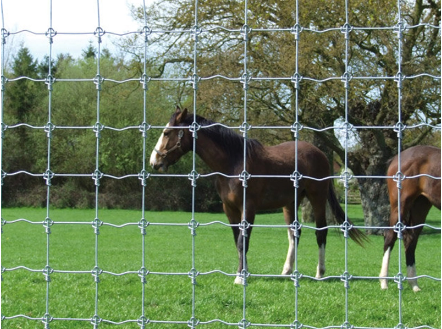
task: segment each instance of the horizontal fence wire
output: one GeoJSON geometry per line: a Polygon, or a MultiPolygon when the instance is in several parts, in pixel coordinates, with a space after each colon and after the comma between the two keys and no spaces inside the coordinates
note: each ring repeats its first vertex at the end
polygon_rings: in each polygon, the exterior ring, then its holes
{"type": "MultiPolygon", "coordinates": [[[[291,175],[250,175],[246,178],[241,175],[229,175],[219,172],[200,174],[196,173],[196,156],[193,152],[192,171],[187,174],[160,174],[147,171],[147,153],[146,134],[152,130],[163,130],[165,126],[155,126],[148,124],[147,110],[149,100],[146,93],[148,82],[183,82],[193,86],[193,107],[195,116],[197,111],[198,83],[211,80],[232,82],[244,89],[243,125],[233,126],[218,123],[198,128],[203,129],[216,125],[229,129],[241,131],[245,139],[249,138],[246,132],[251,129],[274,129],[291,130],[297,142],[301,130],[319,132],[341,130],[346,133],[361,129],[389,129],[394,131],[427,127],[440,130],[440,126],[421,123],[411,126],[404,126],[400,119],[395,126],[353,126],[348,123],[348,109],[350,82],[361,80],[397,81],[398,85],[398,96],[401,100],[401,83],[405,80],[414,80],[425,77],[440,81],[440,76],[424,73],[408,76],[401,74],[401,59],[399,54],[398,62],[399,70],[396,76],[352,76],[348,58],[350,53],[348,36],[352,31],[385,30],[397,33],[399,53],[402,45],[401,32],[421,28],[441,29],[439,25],[421,24],[403,26],[401,18],[401,5],[399,0],[397,25],[380,27],[358,27],[349,25],[349,9],[347,0],[345,10],[346,23],[341,27],[321,29],[300,26],[297,9],[296,25],[292,27],[254,28],[248,26],[248,1],[244,0],[244,27],[233,29],[215,25],[208,28],[199,27],[198,0],[194,0],[195,12],[194,28],[163,30],[150,28],[147,24],[145,1],[140,2],[144,15],[144,27],[138,31],[123,33],[104,31],[100,25],[100,1],[97,0],[97,30],[88,32],[73,32],[55,31],[52,26],[52,1],[50,1],[51,13],[49,29],[42,32],[26,30],[12,31],[5,30],[5,18],[8,13],[2,13],[2,97],[9,84],[22,80],[48,85],[48,123],[44,126],[36,126],[26,123],[9,124],[3,121],[4,103],[2,99],[2,139],[11,130],[19,128],[35,129],[46,133],[48,144],[47,170],[43,173],[33,173],[23,170],[12,172],[1,171],[2,185],[7,183],[10,176],[25,175],[41,178],[47,189],[46,220],[34,221],[24,218],[12,220],[2,220],[2,232],[10,225],[21,223],[45,227],[46,234],[46,266],[42,268],[19,266],[1,269],[2,273],[20,271],[43,273],[46,282],[45,313],[40,316],[16,315],[1,315],[4,325],[9,320],[20,318],[43,323],[45,328],[49,328],[52,322],[80,321],[97,328],[102,324],[121,325],[132,323],[144,328],[151,324],[182,325],[194,328],[202,325],[221,324],[226,326],[244,328],[250,327],[316,328],[298,320],[298,309],[299,281],[307,279],[314,281],[341,280],[345,285],[345,322],[331,325],[325,328],[363,328],[349,322],[350,305],[348,299],[349,282],[355,280],[370,280],[377,281],[379,277],[351,275],[348,271],[348,233],[351,228],[388,230],[396,227],[349,226],[347,220],[341,225],[329,225],[323,228],[318,228],[299,222],[296,213],[293,225],[271,225],[253,224],[245,222],[233,225],[218,221],[203,223],[197,221],[195,211],[195,195],[198,191],[196,180],[216,176],[246,180],[254,178],[289,179],[293,181],[296,201],[297,197],[296,183],[301,179],[318,181],[332,179],[341,180],[345,185],[345,209],[347,214],[348,182],[352,179],[376,178],[380,179],[395,178],[391,176],[360,176],[348,174],[348,144],[345,144],[345,170],[341,176],[329,176],[322,179],[306,176],[299,176],[297,170],[291,175]],[[216,274],[234,278],[239,274],[216,270],[201,272],[197,270],[195,260],[196,252],[196,230],[200,227],[237,227],[242,229],[244,225],[262,228],[292,229],[295,236],[300,228],[317,231],[335,228],[345,233],[345,272],[341,275],[318,278],[298,272],[297,250],[295,254],[295,270],[289,275],[262,274],[245,272],[241,274],[245,282],[243,292],[243,319],[233,322],[216,319],[201,321],[197,319],[196,304],[196,278],[216,274]],[[320,79],[300,75],[298,70],[291,76],[250,76],[248,72],[249,58],[246,40],[252,33],[292,33],[298,46],[300,32],[318,34],[333,32],[341,32],[346,44],[345,57],[346,73],[342,76],[332,76],[320,79]],[[23,34],[48,37],[49,63],[53,57],[53,43],[57,42],[57,35],[93,36],[97,38],[97,68],[95,77],[66,79],[54,77],[50,63],[47,79],[36,79],[25,76],[5,77],[5,48],[11,36],[23,34]],[[249,293],[246,282],[249,277],[282,278],[290,279],[294,282],[295,298],[294,322],[287,324],[250,323],[247,319],[246,301],[249,293]],[[247,86],[251,83],[263,81],[291,81],[296,87],[296,119],[294,125],[268,126],[252,126],[248,124],[247,113],[249,107],[247,86]],[[342,82],[345,87],[346,114],[344,124],[319,129],[302,125],[298,122],[300,84],[305,81],[321,84],[330,81],[342,82]],[[165,223],[148,221],[149,214],[144,202],[148,179],[156,177],[188,178],[192,183],[192,207],[191,220],[187,223],[165,223]],[[163,228],[178,227],[188,227],[192,238],[192,268],[185,272],[167,272],[149,271],[146,264],[146,229],[151,226],[163,228]],[[192,317],[185,321],[175,320],[149,319],[145,303],[146,294],[145,285],[147,276],[181,276],[190,278],[192,286],[192,317]],[[51,181],[57,177],[90,177],[95,183],[95,219],[81,222],[55,221],[51,219],[51,181]],[[56,83],[88,83],[96,85],[97,101],[96,112],[97,124],[93,126],[59,126],[51,122],[51,112],[52,86],[56,83]],[[187,34],[193,37],[193,75],[186,77],[160,78],[147,76],[148,37],[160,37],[167,34],[187,34]],[[94,312],[90,318],[70,318],[52,317],[50,313],[51,297],[51,278],[52,274],[87,274],[92,276],[95,284],[94,312]],[[59,173],[51,171],[51,139],[53,131],[68,129],[89,131],[96,136],[95,171],[90,173],[59,173]],[[89,270],[61,269],[51,268],[51,226],[91,227],[95,236],[94,257],[94,267],[89,270]],[[118,179],[139,178],[142,188],[141,220],[118,225],[100,220],[100,209],[99,204],[100,182],[103,178],[118,179]],[[119,132],[137,129],[143,142],[143,165],[139,172],[121,176],[114,176],[100,171],[99,153],[101,138],[100,133],[104,130],[119,132]],[[120,276],[138,276],[141,280],[140,318],[118,322],[99,317],[99,299],[100,279],[101,275],[120,276]],[[102,40],[106,35],[121,37],[138,35],[145,37],[143,72],[141,77],[116,80],[102,76],[100,63],[102,40]],[[109,83],[123,84],[134,82],[143,84],[143,117],[139,126],[111,127],[100,123],[100,103],[102,86],[109,83]],[[202,77],[197,76],[199,59],[198,43],[206,34],[228,33],[240,43],[244,43],[243,74],[231,77],[219,74],[202,77]],[[100,228],[107,226],[117,230],[136,225],[141,230],[141,250],[140,269],[113,272],[100,268],[99,256],[100,228]]],[[[405,279],[425,278],[441,282],[441,278],[427,275],[420,275],[414,278],[404,278],[399,270],[398,275],[386,278],[399,283],[405,279]]],[[[440,233],[441,228],[426,224],[406,227],[407,229],[426,228],[440,233]]],[[[442,178],[429,175],[416,175],[402,178],[411,179],[426,176],[436,180],[442,178]]],[[[402,309],[399,305],[398,327],[402,329],[402,309]]],[[[402,289],[398,289],[400,306],[402,299],[402,289]]],[[[398,133],[398,150],[403,145],[398,133]]],[[[399,243],[398,251],[400,269],[401,247],[399,243]]],[[[401,107],[399,103],[397,117],[401,118],[401,107]]],[[[244,148],[244,160],[248,156],[244,148]]],[[[244,185],[244,197],[248,188],[244,185]]]]}

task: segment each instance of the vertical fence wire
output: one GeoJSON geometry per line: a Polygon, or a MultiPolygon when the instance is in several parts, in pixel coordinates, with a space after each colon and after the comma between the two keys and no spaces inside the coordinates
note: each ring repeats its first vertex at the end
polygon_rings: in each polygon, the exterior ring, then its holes
{"type": "Polygon", "coordinates": [[[48,121],[45,129],[47,134],[47,163],[46,176],[45,178],[47,187],[46,206],[46,217],[44,224],[47,239],[46,244],[46,265],[43,274],[45,276],[46,284],[46,311],[42,321],[44,324],[45,328],[49,328],[49,322],[51,321],[49,304],[50,296],[50,276],[51,272],[50,261],[50,237],[51,231],[50,227],[52,222],[50,218],[51,182],[52,177],[51,164],[51,147],[52,129],[53,125],[51,121],[52,113],[52,68],[51,64],[52,58],[52,39],[53,35],[52,22],[52,0],[50,0],[49,3],[50,20],[49,25],[49,29],[46,36],[48,37],[49,42],[48,77],[46,82],[48,86],[48,121]]]}
{"type": "Polygon", "coordinates": [[[198,175],[196,169],[196,146],[198,130],[196,117],[197,113],[197,107],[198,77],[198,39],[200,31],[198,19],[198,0],[194,0],[194,7],[193,46],[193,73],[192,77],[193,97],[193,118],[192,141],[193,145],[192,164],[192,169],[189,178],[191,181],[192,194],[191,207],[191,218],[189,226],[191,233],[191,244],[192,242],[191,261],[192,266],[189,274],[192,286],[191,317],[188,326],[193,329],[199,324],[196,317],[196,279],[197,275],[195,255],[196,253],[196,234],[197,222],[195,218],[195,207],[196,191],[198,175]]]}
{"type": "MultiPolygon", "coordinates": [[[[248,90],[250,81],[248,45],[249,35],[253,30],[249,27],[248,8],[248,1],[244,0],[244,24],[239,31],[244,45],[243,54],[243,74],[238,80],[243,89],[243,122],[240,128],[244,142],[243,157],[244,168],[239,178],[243,185],[243,213],[239,227],[241,234],[243,253],[243,271],[236,274],[243,284],[242,301],[242,318],[239,323],[227,324],[245,329],[252,324],[247,318],[247,300],[248,296],[247,281],[249,275],[246,258],[247,240],[248,229],[253,227],[246,218],[256,215],[247,213],[247,182],[251,175],[247,171],[247,148],[248,132],[251,127],[248,121],[248,90]]],[[[97,39],[96,75],[93,81],[96,88],[96,122],[92,129],[95,134],[95,169],[91,176],[95,184],[95,219],[91,222],[94,233],[94,268],[90,271],[95,281],[94,314],[89,322],[97,329],[103,321],[115,324],[120,324],[100,318],[99,298],[100,276],[104,271],[99,267],[99,227],[104,224],[99,218],[99,192],[100,180],[105,176],[100,170],[100,146],[101,134],[104,128],[100,118],[100,102],[102,94],[102,86],[105,80],[101,73],[101,52],[102,38],[105,33],[101,26],[100,17],[100,1],[97,0],[97,27],[94,34],[97,39]]],[[[146,277],[148,273],[146,266],[146,230],[147,226],[145,198],[149,174],[146,167],[147,135],[150,128],[147,117],[148,99],[147,91],[150,80],[148,76],[148,40],[152,30],[148,27],[145,0],[142,4],[144,26],[141,33],[144,37],[144,55],[143,72],[139,81],[143,87],[143,122],[138,128],[142,135],[142,171],[136,175],[141,181],[142,193],[141,220],[137,224],[141,231],[141,268],[136,274],[141,278],[141,317],[130,322],[135,322],[144,329],[150,321],[146,316],[145,302],[146,298],[146,277]]],[[[294,268],[291,278],[294,282],[294,322],[285,326],[298,329],[303,326],[311,327],[307,324],[301,324],[299,317],[299,281],[301,277],[298,266],[298,243],[301,225],[298,216],[298,192],[299,182],[303,177],[298,171],[298,147],[299,133],[303,128],[299,121],[300,105],[299,106],[301,76],[298,65],[300,50],[300,35],[303,29],[299,20],[299,0],[296,0],[296,22],[291,31],[294,35],[296,51],[295,58],[295,74],[289,78],[294,85],[294,123],[289,129],[293,132],[295,141],[295,171],[289,178],[293,181],[294,191],[295,212],[292,224],[289,228],[294,236],[294,268]]],[[[352,30],[349,17],[349,1],[345,0],[345,23],[341,29],[345,39],[345,50],[344,57],[345,71],[341,79],[344,85],[345,113],[344,124],[339,128],[345,131],[345,141],[344,174],[340,177],[345,186],[345,222],[340,228],[344,233],[344,272],[340,277],[345,289],[344,323],[336,327],[351,328],[349,297],[351,277],[348,262],[348,240],[350,227],[348,217],[349,181],[352,178],[348,170],[348,158],[350,133],[352,128],[349,122],[349,111],[348,107],[351,76],[350,53],[350,34],[352,30]]],[[[43,270],[35,270],[44,274],[46,283],[45,314],[40,318],[46,329],[54,319],[51,315],[50,274],[54,272],[50,262],[50,235],[53,222],[50,215],[51,195],[51,181],[55,176],[51,169],[51,143],[55,127],[52,121],[52,93],[54,81],[52,63],[52,50],[53,38],[56,34],[52,25],[52,0],[49,0],[50,22],[46,35],[49,41],[49,63],[48,74],[45,80],[48,90],[48,123],[43,127],[47,137],[47,168],[44,174],[40,175],[46,182],[46,219],[42,222],[46,235],[46,264],[43,270]]],[[[191,232],[191,270],[187,274],[191,280],[191,319],[183,324],[195,329],[200,324],[197,317],[197,290],[196,279],[199,274],[196,265],[196,230],[198,226],[195,209],[197,186],[196,182],[200,175],[196,172],[196,153],[193,151],[192,170],[188,176],[191,182],[192,194],[192,204],[191,219],[188,225],[191,232]]],[[[194,0],[194,24],[189,33],[193,35],[193,71],[190,79],[193,89],[193,108],[194,120],[191,127],[194,151],[196,147],[198,125],[196,121],[198,88],[199,79],[198,72],[198,37],[204,31],[199,27],[198,12],[198,0],[194,0]]],[[[398,122],[395,127],[398,138],[398,150],[402,150],[402,134],[405,127],[402,121],[402,83],[404,79],[402,71],[402,53],[404,24],[402,21],[401,0],[397,0],[398,22],[395,28],[397,35],[398,51],[397,58],[398,72],[396,76],[398,104],[398,122]]],[[[399,273],[393,278],[398,286],[398,324],[395,328],[403,328],[403,282],[406,278],[402,273],[402,220],[399,213],[397,232],[398,236],[399,273]]],[[[5,84],[5,45],[9,32],[4,28],[3,3],[1,1],[2,31],[1,67],[2,71],[1,92],[2,96],[1,107],[2,140],[0,142],[0,151],[3,155],[3,135],[7,128],[3,121],[5,84]]],[[[399,153],[398,166],[398,194],[401,194],[401,162],[399,153]]],[[[178,321],[163,321],[159,319],[158,323],[182,323],[178,321]]],[[[259,326],[270,326],[270,324],[253,324],[259,326]]],[[[172,81],[185,81],[186,79],[172,79],[172,81]]],[[[8,175],[2,171],[2,179],[8,175]]],[[[21,316],[11,316],[9,320],[21,316]]],[[[8,319],[2,315],[2,320],[8,319]]],[[[398,200],[400,210],[400,196],[398,200]]]]}
{"type": "MultiPolygon", "coordinates": [[[[398,170],[401,171],[401,155],[400,155],[402,148],[402,131],[401,127],[403,126],[402,121],[402,69],[402,38],[403,26],[401,10],[401,0],[398,0],[397,5],[397,33],[398,51],[397,60],[398,72],[396,78],[397,82],[398,112],[398,161],[398,170]]],[[[398,267],[399,271],[397,276],[398,292],[398,328],[402,328],[402,308],[403,294],[402,296],[403,289],[402,258],[402,231],[398,229],[398,267]]],[[[402,221],[400,207],[401,199],[399,185],[398,187],[398,223],[399,227],[402,227],[402,221]]]]}

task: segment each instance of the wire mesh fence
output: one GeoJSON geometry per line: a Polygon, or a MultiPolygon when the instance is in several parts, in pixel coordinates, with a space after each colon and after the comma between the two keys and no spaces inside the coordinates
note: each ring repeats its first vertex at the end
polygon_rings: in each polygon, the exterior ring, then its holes
{"type": "MultiPolygon", "coordinates": [[[[344,170],[342,175],[326,177],[342,181],[345,188],[344,202],[347,215],[349,199],[349,183],[351,179],[378,178],[383,180],[387,176],[353,176],[348,169],[349,142],[353,131],[364,129],[388,129],[397,132],[398,150],[402,149],[402,137],[405,130],[425,126],[440,130],[440,125],[433,126],[427,123],[418,123],[414,126],[405,126],[401,119],[402,106],[400,100],[404,97],[402,87],[403,81],[415,81],[422,76],[439,81],[441,77],[424,72],[411,76],[405,76],[401,70],[402,63],[403,31],[423,28],[440,31],[440,27],[425,23],[409,26],[404,24],[401,11],[401,0],[397,5],[396,24],[392,26],[376,27],[351,26],[349,1],[345,1],[344,16],[346,21],[342,26],[318,29],[313,26],[301,26],[297,1],[296,22],[295,26],[268,28],[250,26],[248,0],[244,1],[243,25],[237,28],[216,26],[206,29],[200,27],[198,1],[191,2],[194,7],[194,24],[187,29],[156,30],[148,26],[145,1],[139,2],[143,12],[144,26],[138,31],[122,34],[105,31],[100,24],[100,6],[105,4],[97,0],[97,29],[88,33],[96,38],[97,55],[95,76],[87,79],[69,79],[57,78],[52,69],[53,48],[59,34],[52,25],[52,1],[49,1],[50,17],[48,30],[44,32],[32,31],[9,31],[5,28],[8,12],[2,12],[2,138],[17,127],[45,132],[47,141],[46,171],[42,173],[35,173],[24,170],[9,172],[2,171],[2,184],[8,184],[8,177],[23,175],[37,177],[46,187],[46,214],[44,220],[35,221],[24,218],[12,220],[2,220],[2,231],[11,225],[25,224],[43,227],[45,231],[46,265],[42,268],[34,268],[24,265],[8,268],[2,267],[2,273],[21,271],[43,274],[46,287],[44,314],[33,315],[21,314],[2,314],[2,323],[6,328],[10,320],[21,318],[29,320],[32,327],[41,321],[46,329],[61,322],[74,321],[92,325],[95,329],[106,324],[120,325],[135,324],[143,328],[153,324],[187,326],[192,328],[217,324],[224,326],[245,328],[253,326],[262,327],[315,328],[308,323],[303,323],[299,313],[298,297],[301,293],[301,278],[316,281],[341,280],[344,287],[343,301],[345,315],[340,323],[330,323],[329,328],[344,328],[361,327],[351,321],[352,306],[349,301],[350,281],[355,280],[378,280],[379,277],[352,275],[349,267],[348,239],[351,228],[367,229],[366,226],[351,226],[347,217],[343,225],[328,225],[327,227],[340,229],[344,235],[344,271],[341,275],[318,278],[300,272],[298,265],[298,250],[295,242],[295,267],[291,275],[249,273],[246,269],[240,274],[243,286],[242,319],[236,320],[213,319],[206,321],[199,320],[196,308],[198,296],[196,292],[197,277],[219,274],[234,278],[239,274],[215,269],[200,273],[195,259],[198,252],[196,232],[203,227],[222,226],[232,226],[220,221],[199,222],[195,207],[195,196],[198,192],[197,180],[217,176],[242,180],[244,197],[248,194],[247,181],[252,178],[285,179],[293,181],[295,204],[299,198],[297,188],[300,179],[314,180],[318,179],[299,174],[296,160],[294,173],[290,175],[250,175],[247,171],[247,148],[244,147],[244,167],[241,175],[229,175],[219,172],[201,174],[197,173],[196,153],[193,153],[192,167],[189,173],[175,174],[160,174],[150,170],[148,161],[151,150],[147,146],[147,136],[154,130],[163,130],[164,126],[151,125],[148,114],[149,100],[146,92],[151,82],[185,82],[193,87],[193,114],[198,114],[198,85],[205,81],[216,80],[235,83],[243,92],[242,124],[234,127],[219,123],[226,128],[239,130],[247,141],[251,129],[278,129],[291,131],[297,143],[301,130],[318,131],[330,130],[339,131],[344,135],[344,170]],[[350,124],[348,106],[352,84],[369,79],[382,81],[391,80],[397,82],[398,122],[392,126],[354,126],[350,124]],[[294,282],[293,321],[285,324],[265,323],[252,323],[248,319],[247,299],[250,293],[247,282],[251,277],[286,278],[294,282]],[[350,35],[360,30],[388,30],[397,34],[397,60],[398,70],[394,76],[374,76],[354,75],[358,70],[350,65],[351,47],[350,35]],[[250,97],[249,84],[263,81],[290,81],[296,90],[293,96],[294,122],[290,125],[256,127],[250,125],[248,113],[250,97]],[[269,77],[250,75],[250,50],[247,42],[252,34],[267,33],[291,33],[297,50],[295,56],[296,70],[291,76],[269,77]],[[339,32],[345,45],[343,56],[344,75],[321,78],[305,76],[298,69],[298,46],[303,33],[323,34],[331,32],[339,32]],[[299,117],[300,109],[299,100],[302,95],[301,85],[307,81],[319,84],[335,81],[344,85],[345,115],[341,124],[320,129],[303,125],[299,117]],[[191,217],[188,223],[160,223],[149,217],[149,210],[145,205],[145,195],[149,187],[149,179],[171,177],[188,179],[192,190],[191,207],[191,217]],[[149,311],[146,305],[146,283],[148,275],[188,277],[191,288],[191,315],[189,319],[166,320],[149,318],[149,311]],[[155,271],[149,270],[146,246],[149,238],[146,234],[148,228],[154,226],[166,229],[173,227],[188,228],[191,239],[191,269],[181,272],[155,271]],[[149,77],[148,70],[149,38],[173,33],[191,35],[193,54],[192,73],[188,76],[167,78],[149,77]],[[59,177],[86,177],[92,179],[95,187],[95,218],[82,221],[58,221],[53,219],[51,205],[52,181],[59,177]],[[54,83],[93,83],[96,94],[96,124],[89,126],[60,126],[52,121],[52,98],[54,83]],[[49,57],[47,78],[37,79],[26,76],[12,77],[5,76],[5,50],[12,34],[29,33],[47,36],[49,57]],[[91,274],[94,284],[94,314],[86,318],[75,317],[63,318],[51,316],[51,276],[91,274]],[[47,124],[38,126],[27,123],[9,124],[3,120],[4,94],[9,84],[21,80],[28,80],[47,86],[48,100],[47,124]],[[62,129],[90,131],[95,135],[95,148],[94,169],[92,173],[67,173],[53,172],[52,161],[52,140],[54,132],[62,129]],[[128,35],[138,35],[144,39],[144,50],[143,71],[140,77],[117,80],[104,76],[101,68],[102,40],[108,35],[122,37],[128,35]],[[142,189],[141,214],[139,220],[129,221],[118,225],[102,220],[99,196],[102,179],[122,180],[130,178],[138,179],[142,189]],[[92,227],[94,236],[93,267],[87,270],[61,270],[53,266],[53,225],[71,227],[74,231],[78,226],[92,227]],[[140,314],[138,318],[114,321],[100,317],[100,278],[105,275],[120,277],[137,275],[140,280],[140,314]],[[101,171],[100,151],[103,140],[103,132],[108,130],[119,133],[129,130],[138,131],[142,142],[142,165],[139,172],[118,177],[101,171]],[[140,124],[117,128],[103,125],[101,117],[101,101],[106,83],[123,84],[133,82],[142,84],[143,106],[140,124]],[[199,76],[200,43],[208,33],[228,33],[237,37],[243,48],[242,72],[233,77],[220,74],[208,76],[199,76]],[[140,269],[117,272],[109,271],[100,263],[100,230],[107,228],[118,229],[135,226],[140,232],[140,269]]],[[[398,243],[399,273],[385,278],[396,283],[398,288],[397,328],[404,328],[402,311],[403,283],[408,279],[402,272],[402,246],[398,243]]],[[[297,242],[299,238],[298,228],[302,227],[316,232],[322,230],[301,222],[296,211],[291,227],[297,242]]],[[[239,226],[243,233],[247,226],[266,228],[287,228],[287,225],[264,225],[248,223],[246,212],[239,226]]],[[[198,127],[196,120],[192,126],[194,150],[197,140],[197,131],[207,127],[198,127]]],[[[422,275],[418,277],[441,282],[440,277],[422,275]]],[[[440,227],[426,224],[419,225],[440,232],[440,227]]],[[[440,180],[440,178],[424,174],[407,178],[426,176],[440,180]]],[[[370,227],[383,230],[387,227],[370,227]]],[[[400,239],[402,229],[397,230],[400,239]]],[[[76,34],[70,30],[67,34],[76,34]]]]}

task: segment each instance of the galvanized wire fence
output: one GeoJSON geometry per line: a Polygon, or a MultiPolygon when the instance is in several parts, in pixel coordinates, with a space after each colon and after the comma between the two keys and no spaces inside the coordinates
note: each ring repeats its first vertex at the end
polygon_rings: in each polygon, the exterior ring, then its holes
{"type": "MultiPolygon", "coordinates": [[[[144,26],[138,31],[122,34],[104,31],[100,24],[100,2],[97,0],[97,28],[89,34],[96,37],[97,56],[95,77],[88,79],[59,79],[54,74],[52,65],[53,45],[62,32],[56,31],[52,25],[52,1],[50,0],[50,16],[49,27],[46,32],[30,32],[36,35],[45,35],[48,39],[49,61],[48,75],[44,80],[25,77],[5,77],[5,49],[11,35],[29,31],[10,32],[5,28],[8,12],[2,12],[2,138],[9,130],[21,127],[44,131],[47,137],[47,170],[43,173],[33,173],[23,170],[12,172],[2,172],[2,184],[6,184],[9,176],[26,175],[41,178],[47,192],[46,217],[42,222],[20,218],[8,221],[2,219],[2,226],[22,223],[44,227],[46,234],[46,264],[44,268],[31,268],[24,266],[9,268],[2,267],[2,273],[21,270],[43,274],[46,282],[45,313],[39,316],[31,316],[24,314],[2,314],[2,322],[6,325],[10,319],[23,318],[35,324],[42,322],[45,328],[60,321],[82,321],[97,328],[105,324],[123,325],[127,323],[137,323],[142,329],[153,323],[168,325],[185,325],[192,328],[217,323],[227,326],[246,328],[250,326],[299,328],[303,327],[314,328],[299,317],[298,302],[301,278],[320,281],[334,279],[342,280],[345,290],[345,320],[341,323],[331,323],[329,327],[344,328],[359,327],[351,322],[349,300],[350,281],[358,279],[378,280],[378,277],[352,275],[348,266],[348,243],[349,231],[352,227],[347,220],[341,225],[331,225],[326,228],[338,228],[345,233],[345,269],[342,275],[319,279],[299,272],[297,245],[299,227],[318,230],[301,222],[296,211],[292,226],[295,242],[295,259],[294,270],[291,275],[273,275],[253,274],[243,270],[241,274],[243,281],[243,318],[234,322],[215,319],[204,322],[199,320],[196,311],[196,277],[217,273],[234,278],[236,274],[218,270],[199,272],[195,262],[197,231],[198,227],[217,225],[231,226],[222,222],[199,223],[195,215],[195,200],[198,179],[218,175],[222,175],[243,180],[244,201],[247,194],[247,180],[253,177],[246,170],[247,150],[244,146],[244,168],[240,176],[227,176],[218,172],[199,174],[196,169],[196,154],[193,152],[192,169],[190,173],[172,175],[155,173],[149,170],[147,162],[149,151],[146,141],[150,130],[165,128],[149,124],[148,112],[149,100],[146,92],[151,81],[170,81],[187,82],[193,86],[193,101],[194,125],[190,127],[194,132],[194,150],[196,143],[196,131],[201,128],[196,124],[198,85],[201,81],[217,79],[235,82],[243,91],[243,124],[237,127],[224,127],[239,129],[246,140],[251,129],[289,129],[298,141],[301,130],[320,131],[314,128],[303,126],[298,117],[299,109],[300,87],[303,81],[311,81],[319,84],[333,80],[341,81],[344,85],[345,113],[342,125],[329,127],[322,130],[341,130],[345,136],[345,146],[344,173],[340,176],[327,177],[342,180],[345,187],[345,214],[347,211],[349,182],[353,178],[387,178],[383,176],[352,176],[348,170],[348,144],[351,132],[360,129],[390,129],[396,131],[398,136],[398,149],[402,149],[402,137],[405,130],[429,125],[424,123],[406,127],[401,118],[402,83],[406,80],[412,80],[424,76],[440,81],[440,76],[423,73],[413,76],[406,76],[401,72],[402,62],[403,32],[407,29],[427,28],[440,30],[440,26],[425,24],[406,26],[401,16],[401,1],[397,0],[397,25],[376,28],[352,26],[349,17],[349,1],[345,0],[345,22],[343,26],[320,30],[300,25],[298,5],[303,0],[297,0],[296,23],[293,27],[271,28],[249,27],[248,0],[244,1],[244,25],[237,29],[230,29],[220,26],[205,30],[199,27],[198,0],[194,1],[194,26],[186,30],[154,30],[148,26],[144,0],[139,5],[144,7],[144,26]],[[349,92],[352,87],[352,81],[365,79],[393,80],[397,83],[398,111],[398,123],[393,126],[352,126],[349,122],[348,114],[349,92]],[[391,30],[397,34],[397,57],[398,71],[395,76],[353,76],[349,62],[350,50],[350,34],[355,30],[380,29],[391,30]],[[247,280],[251,277],[285,277],[293,280],[295,294],[293,322],[287,324],[251,323],[247,318],[246,300],[248,295],[247,280]],[[275,127],[253,127],[248,123],[249,85],[252,81],[288,80],[295,86],[295,119],[292,125],[275,127]],[[192,240],[192,268],[187,272],[178,273],[162,272],[151,272],[146,264],[146,230],[149,225],[162,227],[179,226],[189,227],[192,240]],[[293,33],[296,47],[296,70],[291,77],[255,77],[249,74],[249,59],[247,41],[251,34],[267,31],[278,33],[293,33]],[[340,77],[333,76],[322,80],[302,75],[298,68],[298,51],[301,34],[306,31],[313,33],[340,31],[345,41],[344,63],[346,72],[340,77]],[[192,192],[192,207],[191,218],[188,223],[165,224],[148,221],[149,214],[144,203],[150,177],[187,177],[190,181],[192,192]],[[175,320],[150,319],[146,307],[145,277],[151,274],[189,276],[192,287],[192,312],[189,320],[175,320]],[[74,222],[60,222],[51,219],[51,182],[56,177],[90,177],[95,183],[95,217],[92,221],[74,222]],[[191,76],[175,78],[153,78],[148,75],[149,38],[153,35],[160,35],[167,33],[186,33],[193,37],[193,71],[191,76]],[[95,237],[94,266],[90,271],[60,270],[51,266],[51,227],[55,225],[92,226],[95,237]],[[96,145],[95,170],[89,174],[66,174],[53,172],[51,166],[52,134],[57,129],[85,129],[94,132],[96,145]],[[198,76],[199,42],[205,33],[218,30],[241,36],[244,45],[243,54],[243,74],[237,77],[218,75],[203,77],[198,76]],[[95,283],[95,311],[90,318],[56,318],[51,315],[51,275],[56,274],[91,274],[95,283]],[[52,95],[54,83],[83,82],[93,83],[96,88],[96,124],[92,126],[56,126],[52,121],[52,95]],[[45,126],[34,126],[24,122],[11,125],[3,121],[4,96],[8,83],[25,79],[48,85],[48,120],[45,126]],[[118,36],[136,34],[144,37],[144,64],[142,77],[118,81],[106,78],[101,72],[102,40],[107,34],[118,36]],[[100,183],[103,178],[124,179],[131,177],[139,178],[142,188],[141,217],[139,221],[117,225],[100,220],[100,183]],[[101,172],[100,153],[101,133],[107,129],[119,132],[131,129],[140,131],[143,145],[142,167],[138,173],[119,177],[101,172]],[[143,116],[141,125],[116,128],[103,125],[100,119],[102,91],[104,81],[117,83],[140,82],[143,88],[143,116]],[[104,274],[115,276],[138,275],[141,281],[140,317],[117,322],[99,317],[100,276],[104,274]],[[117,229],[128,226],[136,226],[141,230],[141,247],[140,270],[115,273],[102,268],[99,259],[100,229],[103,225],[117,229]]],[[[399,273],[387,279],[397,282],[399,303],[396,328],[404,328],[401,308],[403,284],[407,279],[402,273],[401,257],[403,248],[400,240],[397,246],[399,258],[399,273]]],[[[296,168],[294,173],[285,177],[273,175],[259,177],[290,179],[294,182],[295,204],[298,197],[297,187],[300,179],[316,179],[299,174],[296,160],[296,168]]],[[[245,213],[240,226],[243,232],[248,225],[245,213]]],[[[284,225],[264,225],[254,224],[255,227],[288,227],[284,225]]],[[[431,280],[441,281],[436,276],[420,275],[431,280]]],[[[427,228],[440,231],[440,227],[423,224],[427,228]]],[[[386,227],[371,227],[382,230],[386,227]]]]}

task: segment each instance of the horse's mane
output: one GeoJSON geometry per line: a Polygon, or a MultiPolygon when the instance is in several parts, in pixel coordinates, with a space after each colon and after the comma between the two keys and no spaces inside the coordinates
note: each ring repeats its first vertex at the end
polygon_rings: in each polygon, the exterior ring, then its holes
{"type": "MultiPolygon", "coordinates": [[[[196,114],[196,123],[203,127],[207,126],[211,126],[198,130],[197,134],[203,134],[214,142],[234,160],[234,161],[243,159],[244,147],[244,138],[230,129],[220,125],[215,122],[200,116],[196,114]]],[[[255,154],[263,151],[264,147],[257,139],[247,139],[247,157],[253,157],[255,154]]],[[[186,125],[192,125],[194,117],[193,114],[188,114],[181,124],[186,125]]]]}

